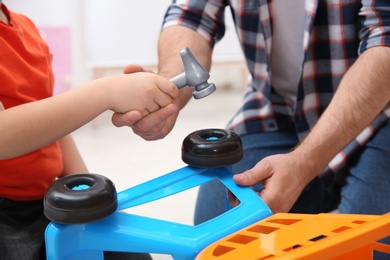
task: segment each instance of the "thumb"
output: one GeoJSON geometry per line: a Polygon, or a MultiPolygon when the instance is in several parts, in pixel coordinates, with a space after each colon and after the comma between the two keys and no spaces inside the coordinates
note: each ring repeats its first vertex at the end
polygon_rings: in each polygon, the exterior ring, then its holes
{"type": "Polygon", "coordinates": [[[112,122],[114,126],[118,127],[127,126],[131,126],[136,123],[136,122],[142,118],[142,113],[136,110],[133,110],[123,114],[121,113],[114,113],[112,116],[112,122]]]}
{"type": "Polygon", "coordinates": [[[262,181],[263,179],[261,172],[251,169],[239,174],[235,174],[233,177],[233,179],[238,185],[245,186],[249,186],[253,185],[262,181]]]}

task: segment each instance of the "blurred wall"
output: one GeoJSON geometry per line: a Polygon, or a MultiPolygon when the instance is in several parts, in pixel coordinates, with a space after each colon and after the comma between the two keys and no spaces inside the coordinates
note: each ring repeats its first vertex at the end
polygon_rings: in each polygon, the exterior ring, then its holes
{"type": "MultiPolygon", "coordinates": [[[[24,13],[34,21],[39,28],[48,27],[69,28],[70,32],[71,52],[71,77],[61,77],[72,86],[76,86],[94,77],[108,75],[114,73],[120,73],[123,66],[130,63],[138,63],[145,66],[153,67],[157,61],[157,40],[163,16],[170,0],[116,0],[110,1],[100,0],[2,0],[13,11],[24,13]]],[[[241,85],[246,79],[241,53],[232,23],[231,14],[227,12],[227,28],[226,35],[216,47],[214,53],[215,65],[212,70],[211,76],[215,78],[214,81],[221,81],[220,85],[241,85]],[[229,70],[228,75],[225,70],[229,70]]]]}

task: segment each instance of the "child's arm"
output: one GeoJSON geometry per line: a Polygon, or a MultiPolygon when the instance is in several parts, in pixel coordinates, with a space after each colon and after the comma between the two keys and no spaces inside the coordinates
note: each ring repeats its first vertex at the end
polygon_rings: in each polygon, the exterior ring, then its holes
{"type": "Polygon", "coordinates": [[[62,175],[60,176],[63,177],[67,175],[78,173],[85,173],[89,172],[81,156],[73,139],[71,135],[69,134],[59,140],[59,143],[62,153],[64,170],[62,175]]]}
{"type": "Polygon", "coordinates": [[[138,110],[144,116],[170,104],[179,94],[177,87],[167,79],[152,73],[140,72],[141,73],[125,74],[95,80],[56,96],[38,101],[25,104],[0,111],[0,159],[6,159],[22,155],[40,148],[60,139],[88,122],[106,110],[111,110],[118,113],[124,113],[133,110],[138,110]]]}

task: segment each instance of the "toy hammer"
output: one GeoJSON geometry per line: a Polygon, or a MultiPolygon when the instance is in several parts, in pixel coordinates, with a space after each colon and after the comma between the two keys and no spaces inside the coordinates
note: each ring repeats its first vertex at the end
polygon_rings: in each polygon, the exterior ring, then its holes
{"type": "Polygon", "coordinates": [[[206,82],[210,78],[209,74],[196,59],[191,52],[187,46],[180,53],[183,62],[184,68],[184,72],[170,79],[179,89],[187,86],[194,87],[193,97],[196,99],[200,99],[205,97],[209,95],[214,92],[216,88],[215,84],[206,82]]]}

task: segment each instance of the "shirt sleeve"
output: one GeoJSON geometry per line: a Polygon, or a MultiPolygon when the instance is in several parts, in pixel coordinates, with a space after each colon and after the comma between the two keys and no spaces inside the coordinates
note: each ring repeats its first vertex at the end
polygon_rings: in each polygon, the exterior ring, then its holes
{"type": "Polygon", "coordinates": [[[164,28],[175,25],[179,25],[187,27],[197,32],[209,42],[211,47],[222,38],[225,32],[224,10],[227,4],[226,1],[220,0],[203,1],[197,0],[176,0],[169,6],[164,18],[163,27],[164,28]]]}
{"type": "Polygon", "coordinates": [[[362,18],[361,23],[362,27],[360,31],[359,36],[361,40],[359,48],[359,54],[363,53],[366,49],[377,46],[390,46],[390,1],[386,0],[367,1],[362,1],[362,7],[359,14],[362,18]]]}

